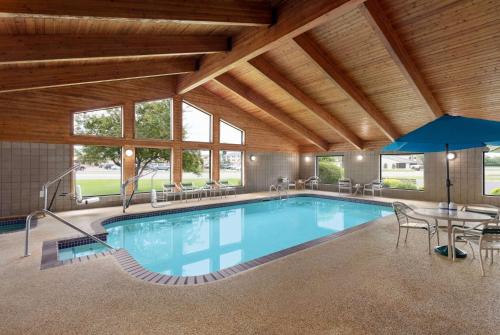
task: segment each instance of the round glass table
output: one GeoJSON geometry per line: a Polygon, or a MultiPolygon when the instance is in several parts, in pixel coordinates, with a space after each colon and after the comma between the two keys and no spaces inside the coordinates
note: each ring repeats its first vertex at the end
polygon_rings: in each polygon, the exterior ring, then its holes
{"type": "MultiPolygon", "coordinates": [[[[451,259],[453,254],[447,251],[452,249],[452,230],[454,221],[463,223],[468,222],[478,223],[491,221],[492,217],[486,214],[465,211],[440,209],[436,208],[417,208],[412,210],[420,216],[428,218],[447,221],[448,245],[437,246],[434,251],[451,259]]],[[[467,253],[455,247],[455,253],[457,258],[465,258],[467,253]]]]}

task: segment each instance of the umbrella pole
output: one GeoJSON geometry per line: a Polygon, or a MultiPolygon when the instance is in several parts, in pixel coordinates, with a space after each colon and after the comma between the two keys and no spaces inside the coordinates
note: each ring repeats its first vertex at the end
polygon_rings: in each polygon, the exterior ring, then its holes
{"type": "Polygon", "coordinates": [[[450,193],[450,189],[452,185],[450,180],[449,167],[449,161],[448,157],[449,149],[449,145],[447,144],[445,144],[445,148],[446,154],[445,153],[446,167],[446,180],[447,194],[447,198],[448,206],[451,201],[450,193]]]}

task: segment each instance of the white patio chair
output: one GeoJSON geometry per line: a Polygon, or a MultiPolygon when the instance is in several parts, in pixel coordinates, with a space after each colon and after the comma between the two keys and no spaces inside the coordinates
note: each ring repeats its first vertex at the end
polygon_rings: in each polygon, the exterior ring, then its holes
{"type": "Polygon", "coordinates": [[[349,194],[352,194],[352,190],[353,190],[352,186],[352,182],[351,179],[347,178],[342,179],[338,180],[338,192],[339,194],[343,192],[341,191],[344,190],[348,191],[349,194]]]}
{"type": "Polygon", "coordinates": [[[316,187],[316,189],[319,189],[319,185],[320,179],[318,176],[312,176],[308,178],[307,178],[304,183],[305,186],[303,187],[307,188],[308,184],[310,188],[312,190],[314,190],[314,187],[316,187]]]}
{"type": "Polygon", "coordinates": [[[395,202],[392,204],[398,223],[398,235],[396,249],[399,245],[401,229],[406,229],[405,244],[407,241],[408,233],[410,229],[426,230],[428,237],[428,251],[431,255],[431,240],[432,236],[436,235],[438,245],[440,244],[439,239],[439,234],[438,223],[436,219],[434,223],[431,223],[427,220],[416,216],[411,207],[401,202],[395,202]]]}
{"type": "Polygon", "coordinates": [[[188,195],[191,195],[191,199],[194,199],[195,195],[196,197],[197,195],[198,199],[201,199],[200,194],[200,189],[199,189],[195,187],[194,186],[192,182],[186,182],[188,183],[175,184],[178,189],[181,190],[181,200],[184,198],[187,203],[188,197],[188,195]]]}
{"type": "Polygon", "coordinates": [[[364,196],[366,192],[371,192],[373,197],[374,196],[377,191],[379,192],[379,196],[382,196],[383,183],[379,180],[373,180],[373,181],[367,184],[364,184],[363,189],[363,194],[364,196]]]}
{"type": "Polygon", "coordinates": [[[213,195],[213,197],[217,197],[217,194],[222,197],[222,191],[215,181],[207,181],[205,185],[202,189],[202,192],[204,192],[206,197],[208,195],[210,198],[211,199],[213,195]]]}
{"type": "Polygon", "coordinates": [[[176,200],[176,196],[179,195],[180,200],[182,200],[182,195],[176,184],[164,184],[163,187],[163,195],[164,201],[168,201],[169,197],[172,196],[174,201],[176,200]]]}
{"type": "Polygon", "coordinates": [[[227,180],[223,180],[223,181],[216,182],[217,185],[221,191],[221,192],[224,191],[225,196],[226,196],[232,192],[233,192],[235,197],[236,197],[237,193],[237,191],[236,187],[232,186],[230,186],[228,181],[227,180]]]}

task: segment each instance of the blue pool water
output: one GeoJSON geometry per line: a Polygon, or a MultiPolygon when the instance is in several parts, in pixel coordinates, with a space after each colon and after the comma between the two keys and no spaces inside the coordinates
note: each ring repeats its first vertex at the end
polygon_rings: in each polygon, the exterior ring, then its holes
{"type": "MultiPolygon", "coordinates": [[[[286,200],[278,200],[258,202],[201,210],[120,221],[105,226],[108,233],[108,241],[114,248],[124,248],[146,269],[164,274],[190,276],[207,274],[315,239],[341,231],[392,213],[391,207],[312,197],[294,197],[286,200]]],[[[84,246],[67,253],[77,256],[88,251],[84,246]]],[[[93,245],[95,250],[102,251],[101,247],[93,245]]]]}

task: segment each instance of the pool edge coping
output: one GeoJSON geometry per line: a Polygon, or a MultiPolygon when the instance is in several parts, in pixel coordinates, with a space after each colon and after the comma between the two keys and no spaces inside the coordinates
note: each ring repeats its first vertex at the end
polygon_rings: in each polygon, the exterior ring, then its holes
{"type": "MultiPolygon", "coordinates": [[[[124,249],[115,249],[62,261],[58,259],[59,244],[74,240],[70,238],[43,241],[41,265],[39,269],[43,270],[64,265],[79,263],[109,255],[113,255],[122,269],[130,275],[142,281],[154,284],[159,284],[171,286],[188,286],[205,284],[225,279],[289,255],[324,243],[375,224],[380,218],[375,219],[347,229],[271,253],[249,261],[237,264],[233,266],[206,274],[195,276],[173,276],[147,270],[140,264],[124,249]]],[[[94,235],[107,234],[104,225],[125,220],[185,212],[250,203],[280,199],[276,196],[255,199],[234,201],[208,204],[155,211],[116,215],[99,219],[91,223],[94,235]]],[[[307,193],[289,195],[290,198],[299,197],[316,197],[334,200],[346,201],[385,206],[389,207],[392,203],[368,199],[351,198],[332,195],[322,195],[307,193]]]]}

